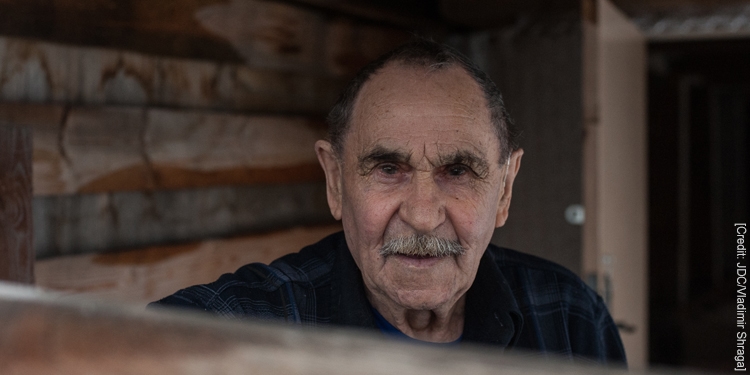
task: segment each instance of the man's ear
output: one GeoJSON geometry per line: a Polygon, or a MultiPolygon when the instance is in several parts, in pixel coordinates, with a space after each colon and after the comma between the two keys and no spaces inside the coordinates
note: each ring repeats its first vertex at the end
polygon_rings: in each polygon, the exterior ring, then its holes
{"type": "Polygon", "coordinates": [[[336,220],[340,220],[342,215],[342,174],[341,167],[332,146],[330,142],[323,140],[318,140],[315,144],[315,150],[319,161],[324,171],[326,179],[327,199],[332,214],[336,220]]]}
{"type": "Polygon", "coordinates": [[[508,217],[510,202],[511,202],[512,190],[513,184],[520,168],[523,150],[519,148],[511,154],[507,168],[506,176],[501,198],[499,202],[495,226],[496,228],[504,225],[508,217]]]}

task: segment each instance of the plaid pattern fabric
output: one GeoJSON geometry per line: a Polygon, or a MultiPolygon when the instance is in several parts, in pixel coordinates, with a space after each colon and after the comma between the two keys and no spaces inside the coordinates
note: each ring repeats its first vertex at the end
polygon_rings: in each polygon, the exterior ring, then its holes
{"type": "MultiPolygon", "coordinates": [[[[554,263],[529,255],[490,245],[481,260],[476,280],[467,293],[463,342],[481,343],[542,353],[562,355],[572,359],[584,359],[604,363],[625,363],[625,355],[618,331],[601,298],[573,273],[554,263]]],[[[149,305],[199,309],[225,317],[238,319],[253,318],[281,320],[289,323],[314,326],[327,324],[377,329],[369,303],[366,299],[361,275],[346,245],[342,231],[303,249],[298,253],[289,254],[267,265],[256,263],[243,266],[234,273],[223,275],[213,283],[189,287],[149,305]]]]}

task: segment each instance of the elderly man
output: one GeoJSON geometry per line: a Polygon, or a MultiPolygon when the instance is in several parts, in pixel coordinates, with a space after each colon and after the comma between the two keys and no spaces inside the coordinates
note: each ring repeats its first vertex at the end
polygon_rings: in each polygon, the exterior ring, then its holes
{"type": "Polygon", "coordinates": [[[379,329],[388,334],[434,343],[476,342],[593,359],[602,362],[624,362],[625,356],[618,332],[600,297],[571,272],[548,261],[489,244],[494,229],[506,223],[514,180],[520,168],[523,151],[515,145],[513,129],[496,86],[483,72],[456,51],[432,42],[416,41],[397,48],[364,68],[348,86],[329,116],[329,139],[316,142],[315,149],[326,176],[328,204],[335,219],[342,220],[344,231],[266,265],[249,264],[213,283],[187,288],[154,304],[194,307],[229,317],[254,317],[279,319],[307,325],[331,324],[379,329]]]}

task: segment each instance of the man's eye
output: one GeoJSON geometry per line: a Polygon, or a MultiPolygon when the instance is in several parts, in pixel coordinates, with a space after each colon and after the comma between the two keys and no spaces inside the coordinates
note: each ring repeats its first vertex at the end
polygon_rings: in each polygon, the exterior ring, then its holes
{"type": "Polygon", "coordinates": [[[447,170],[448,174],[453,177],[463,176],[469,172],[469,168],[467,166],[463,165],[452,165],[454,166],[449,166],[447,170]]]}
{"type": "Polygon", "coordinates": [[[395,174],[399,171],[398,170],[397,166],[390,164],[386,164],[379,166],[380,171],[386,174],[391,175],[395,174]]]}

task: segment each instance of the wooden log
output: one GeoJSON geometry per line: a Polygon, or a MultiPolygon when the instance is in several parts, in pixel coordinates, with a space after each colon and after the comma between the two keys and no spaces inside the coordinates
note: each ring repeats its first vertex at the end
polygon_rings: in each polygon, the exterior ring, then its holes
{"type": "Polygon", "coordinates": [[[31,131],[26,127],[0,122],[0,280],[7,280],[24,283],[33,283],[33,276],[34,250],[32,244],[33,232],[31,210],[31,131]]]}
{"type": "MultiPolygon", "coordinates": [[[[275,70],[281,66],[298,71],[323,73],[329,71],[321,57],[326,55],[328,27],[339,18],[356,19],[359,24],[375,26],[383,30],[397,30],[404,39],[420,23],[419,18],[408,15],[400,17],[400,26],[384,26],[362,20],[372,13],[336,10],[338,14],[354,13],[357,17],[332,17],[329,12],[306,6],[270,1],[246,0],[239,1],[207,0],[161,1],[157,3],[147,0],[121,0],[114,2],[107,0],[36,0],[22,1],[2,0],[0,4],[0,35],[16,36],[79,45],[122,49],[157,55],[210,60],[232,63],[243,62],[253,67],[272,66],[275,70]]],[[[421,3],[412,9],[424,9],[421,3]]],[[[360,45],[353,45],[355,52],[360,45]]]]}
{"type": "Polygon", "coordinates": [[[324,72],[330,74],[351,75],[369,61],[408,39],[410,35],[403,30],[368,24],[356,23],[347,18],[337,17],[331,20],[327,17],[321,17],[319,13],[303,8],[277,2],[233,0],[227,3],[216,4],[205,7],[196,12],[196,17],[203,27],[229,41],[248,64],[261,67],[287,70],[324,72]],[[366,35],[373,33],[384,37],[376,42],[366,35]],[[347,32],[347,38],[340,38],[341,32],[347,32]]]}
{"type": "MultiPolygon", "coordinates": [[[[186,108],[301,113],[326,113],[332,105],[344,83],[341,78],[280,71],[276,69],[261,69],[235,64],[222,64],[214,62],[164,58],[120,51],[66,46],[14,38],[0,37],[0,100],[20,102],[55,102],[67,104],[160,106],[186,108]]],[[[371,53],[358,60],[344,47],[338,47],[329,57],[341,60],[330,68],[337,73],[348,73],[371,57],[371,53]]],[[[337,43],[347,47],[352,45],[338,43],[344,34],[353,34],[349,31],[335,33],[337,43]]],[[[387,47],[387,43],[372,43],[378,51],[387,47]]]]}
{"type": "Polygon", "coordinates": [[[96,253],[161,244],[169,244],[263,232],[296,226],[332,223],[332,218],[327,204],[324,182],[292,183],[266,185],[232,186],[148,192],[143,191],[47,196],[36,196],[33,203],[34,229],[34,243],[38,259],[73,254],[96,253]]]}
{"type": "Polygon", "coordinates": [[[64,1],[33,0],[25,1],[2,0],[0,4],[0,34],[52,41],[62,43],[128,49],[149,53],[163,54],[172,56],[219,59],[228,62],[239,62],[241,59],[228,43],[212,35],[202,28],[194,17],[195,10],[203,6],[220,2],[220,0],[187,0],[179,2],[168,1],[152,2],[149,9],[146,1],[119,1],[115,3],[105,0],[64,1]]]}
{"type": "Polygon", "coordinates": [[[333,11],[337,13],[363,18],[381,23],[396,25],[419,31],[425,35],[442,34],[446,33],[446,25],[440,10],[441,2],[404,1],[396,3],[392,3],[375,0],[296,0],[296,2],[308,4],[315,7],[333,11]]]}
{"type": "Polygon", "coordinates": [[[36,195],[87,193],[133,190],[154,190],[266,183],[320,181],[324,178],[313,150],[314,141],[325,136],[321,124],[302,117],[274,116],[249,116],[193,111],[113,107],[66,107],[59,105],[34,105],[6,103],[0,105],[0,120],[11,123],[32,126],[35,141],[33,181],[36,195]]]}
{"type": "MultiPolygon", "coordinates": [[[[537,355],[530,356],[491,347],[463,344],[459,346],[416,345],[403,340],[394,340],[379,333],[323,327],[310,329],[259,321],[221,321],[205,315],[160,311],[144,311],[142,306],[115,305],[92,301],[76,300],[0,284],[0,358],[4,375],[48,374],[136,374],[140,375],[203,374],[331,374],[410,374],[419,375],[468,374],[483,375],[500,373],[510,375],[569,374],[592,375],[624,374],[624,369],[578,364],[537,355]]],[[[657,374],[661,372],[630,371],[629,374],[657,374]]],[[[676,369],[661,374],[681,374],[676,369]]]]}
{"type": "Polygon", "coordinates": [[[714,11],[734,8],[739,9],[747,3],[740,2],[733,0],[713,0],[709,1],[703,0],[614,0],[613,3],[631,18],[642,16],[660,16],[672,14],[688,14],[695,15],[708,14],[714,11]]]}
{"type": "Polygon", "coordinates": [[[242,265],[255,262],[268,263],[281,256],[296,251],[323,238],[329,234],[342,230],[339,224],[330,226],[298,228],[258,235],[219,240],[210,240],[182,245],[158,246],[107,254],[92,254],[51,258],[38,261],[36,267],[37,286],[69,294],[77,294],[121,300],[147,302],[159,299],[187,286],[212,282],[224,273],[233,272],[242,265]]]}

